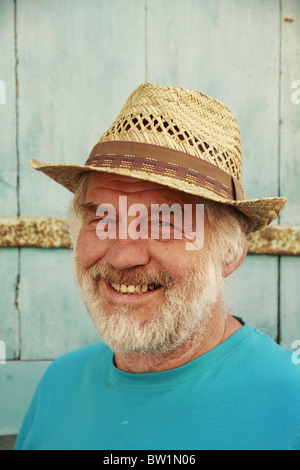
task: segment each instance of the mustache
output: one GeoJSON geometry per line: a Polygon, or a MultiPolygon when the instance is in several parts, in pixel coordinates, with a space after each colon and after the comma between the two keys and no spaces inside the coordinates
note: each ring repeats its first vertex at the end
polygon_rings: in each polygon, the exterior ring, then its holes
{"type": "Polygon", "coordinates": [[[106,264],[104,265],[94,265],[89,268],[87,272],[91,280],[95,283],[102,280],[111,284],[113,283],[129,285],[148,284],[154,284],[163,287],[167,289],[173,286],[174,280],[167,272],[161,272],[154,268],[134,267],[127,269],[119,270],[110,265],[106,264]]]}

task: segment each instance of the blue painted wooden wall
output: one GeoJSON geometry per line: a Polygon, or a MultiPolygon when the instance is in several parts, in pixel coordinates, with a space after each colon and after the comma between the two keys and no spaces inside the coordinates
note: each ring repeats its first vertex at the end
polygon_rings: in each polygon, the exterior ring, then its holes
{"type": "MultiPolygon", "coordinates": [[[[243,185],[248,198],[283,195],[291,200],[276,224],[300,225],[299,185],[300,181],[300,105],[292,102],[292,83],[300,77],[300,0],[126,0],[0,0],[0,79],[6,84],[6,104],[0,104],[0,216],[64,216],[71,194],[29,167],[28,159],[35,158],[50,162],[84,162],[91,149],[105,129],[111,124],[132,90],[144,81],[196,89],[213,96],[227,104],[237,116],[241,128],[244,157],[243,185]]],[[[0,248],[0,340],[6,343],[6,364],[0,364],[0,434],[13,434],[17,432],[37,382],[50,361],[63,353],[98,340],[97,335],[79,299],[70,269],[70,252],[64,249],[0,248]]],[[[248,255],[243,265],[228,281],[228,303],[231,311],[257,326],[288,348],[300,335],[300,258],[294,257],[248,255]]]]}

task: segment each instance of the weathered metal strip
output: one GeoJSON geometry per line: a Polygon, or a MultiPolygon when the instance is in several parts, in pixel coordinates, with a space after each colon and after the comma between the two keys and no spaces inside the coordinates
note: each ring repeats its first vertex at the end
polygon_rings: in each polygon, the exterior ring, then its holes
{"type": "Polygon", "coordinates": [[[0,247],[31,247],[54,248],[66,248],[70,247],[70,238],[65,224],[65,220],[61,218],[43,218],[18,217],[14,218],[6,218],[0,219],[0,247]]]}
{"type": "MultiPolygon", "coordinates": [[[[70,240],[64,219],[60,218],[33,218],[21,217],[19,218],[6,218],[0,219],[0,247],[31,247],[54,248],[70,248],[70,240]]],[[[292,255],[300,255],[300,226],[270,226],[248,236],[248,253],[257,254],[292,255]]]]}
{"type": "Polygon", "coordinates": [[[248,253],[263,254],[286,255],[300,255],[300,226],[272,226],[272,225],[251,234],[248,240],[248,253]]]}

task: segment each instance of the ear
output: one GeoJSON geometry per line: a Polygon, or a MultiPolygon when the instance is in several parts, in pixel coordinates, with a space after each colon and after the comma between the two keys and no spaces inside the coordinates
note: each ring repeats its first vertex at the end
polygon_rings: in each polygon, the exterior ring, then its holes
{"type": "Polygon", "coordinates": [[[247,239],[244,229],[242,230],[243,242],[243,251],[241,257],[237,260],[232,263],[224,264],[222,273],[224,278],[229,276],[230,275],[241,265],[245,258],[246,257],[248,248],[247,239]]]}

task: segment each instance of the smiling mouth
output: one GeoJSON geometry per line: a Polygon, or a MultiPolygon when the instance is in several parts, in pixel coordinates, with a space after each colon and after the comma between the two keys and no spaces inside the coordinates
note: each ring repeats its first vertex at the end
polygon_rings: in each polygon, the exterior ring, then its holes
{"type": "Polygon", "coordinates": [[[147,293],[149,291],[153,291],[158,289],[163,286],[159,285],[161,284],[156,284],[154,283],[148,284],[130,285],[113,283],[109,283],[113,290],[120,293],[124,294],[128,294],[135,295],[147,293]]]}

